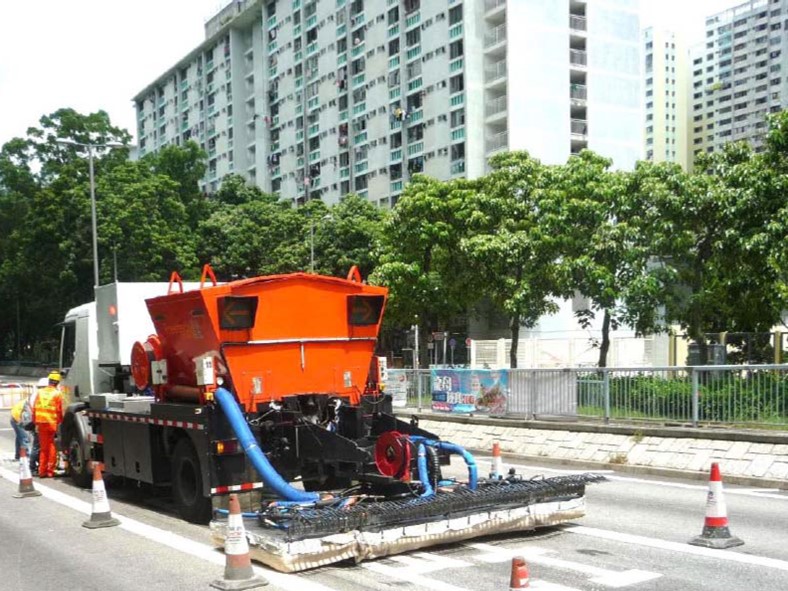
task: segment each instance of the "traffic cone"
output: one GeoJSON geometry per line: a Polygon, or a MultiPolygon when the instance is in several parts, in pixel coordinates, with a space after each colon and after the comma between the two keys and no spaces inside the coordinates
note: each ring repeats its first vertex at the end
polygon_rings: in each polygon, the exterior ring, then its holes
{"type": "Polygon", "coordinates": [[[101,466],[99,462],[93,462],[93,470],[92,493],[93,500],[91,518],[87,521],[83,522],[83,527],[92,529],[116,526],[120,524],[118,520],[112,517],[104,483],[101,472],[101,466]]]}
{"type": "Polygon", "coordinates": [[[40,496],[43,494],[39,491],[35,490],[29,464],[29,460],[27,456],[27,451],[25,446],[20,446],[19,469],[19,484],[18,493],[12,496],[16,498],[22,498],[40,496]]]}
{"type": "Polygon", "coordinates": [[[503,478],[503,467],[501,455],[499,442],[493,442],[492,457],[490,476],[491,479],[499,480],[503,478]]]}
{"type": "Polygon", "coordinates": [[[510,582],[510,591],[520,589],[530,588],[530,578],[528,566],[525,560],[522,556],[517,556],[512,558],[510,582]]]}
{"type": "Polygon", "coordinates": [[[267,585],[268,581],[262,577],[253,573],[248,543],[241,513],[239,500],[237,494],[231,494],[229,498],[229,511],[224,548],[226,559],[224,578],[213,581],[210,586],[222,590],[230,590],[234,591],[250,589],[267,585]]]}
{"type": "Polygon", "coordinates": [[[729,530],[726,505],[724,499],[722,481],[719,464],[715,462],[711,466],[711,472],[706,507],[706,516],[702,534],[688,543],[692,545],[718,549],[724,549],[745,544],[742,540],[732,535],[729,530]]]}

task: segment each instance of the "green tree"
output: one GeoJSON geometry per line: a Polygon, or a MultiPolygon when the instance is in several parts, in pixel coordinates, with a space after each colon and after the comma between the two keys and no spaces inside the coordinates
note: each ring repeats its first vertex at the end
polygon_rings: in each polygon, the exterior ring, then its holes
{"type": "Polygon", "coordinates": [[[635,171],[631,188],[642,220],[641,229],[648,234],[666,292],[666,318],[678,323],[690,338],[699,344],[702,360],[706,354],[706,334],[721,331],[742,332],[767,330],[779,317],[781,304],[774,296],[777,269],[769,264],[768,234],[785,198],[774,190],[784,181],[777,179],[761,155],[754,153],[746,144],[730,144],[718,153],[698,155],[694,173],[684,174],[676,166],[641,163],[635,171]]]}
{"type": "Polygon", "coordinates": [[[230,278],[248,277],[292,272],[305,269],[305,255],[302,214],[273,195],[261,193],[257,188],[242,187],[234,180],[230,180],[235,189],[231,191],[229,185],[224,193],[220,192],[220,199],[225,200],[208,218],[199,224],[200,243],[197,256],[204,262],[210,262],[217,274],[230,278]]]}
{"type": "MultiPolygon", "coordinates": [[[[4,213],[0,243],[0,305],[10,310],[20,304],[19,327],[13,314],[0,320],[0,330],[29,350],[35,342],[49,337],[67,309],[93,299],[92,225],[88,155],[81,147],[62,144],[62,140],[91,144],[128,143],[131,135],[112,125],[105,111],[84,115],[70,109],[62,109],[41,118],[37,127],[31,127],[24,138],[14,138],[0,149],[0,209],[4,213]]],[[[192,147],[172,148],[135,162],[128,162],[128,149],[95,150],[94,161],[101,282],[112,279],[114,252],[116,248],[121,280],[165,279],[170,270],[195,266],[195,234],[189,218],[201,154],[192,147]]]]}
{"type": "Polygon", "coordinates": [[[320,273],[335,276],[346,276],[352,265],[357,265],[363,278],[367,278],[377,266],[380,249],[380,243],[385,215],[384,211],[358,195],[350,194],[333,206],[315,222],[314,231],[315,257],[316,261],[315,270],[320,273]]]}
{"type": "Polygon", "coordinates": [[[466,202],[462,204],[467,233],[462,239],[460,245],[468,267],[469,276],[495,306],[507,314],[511,335],[510,366],[516,369],[520,326],[533,327],[541,316],[556,311],[557,307],[552,298],[561,291],[558,271],[559,243],[542,222],[543,211],[548,207],[548,201],[556,196],[555,192],[546,191],[551,174],[550,170],[524,151],[497,154],[490,159],[491,172],[480,181],[480,190],[468,193],[466,202]]]}
{"type": "Polygon", "coordinates": [[[656,311],[660,302],[660,284],[652,270],[650,245],[642,239],[638,211],[630,204],[629,173],[609,171],[612,161],[585,149],[578,155],[570,158],[566,165],[555,167],[549,190],[557,192],[556,198],[544,203],[542,207],[543,217],[551,235],[559,237],[561,255],[558,263],[564,277],[564,296],[579,293],[587,299],[589,306],[575,313],[584,329],[588,329],[601,312],[602,318],[598,365],[605,368],[610,345],[610,332],[627,324],[642,334],[656,330],[656,311]]]}
{"type": "Polygon", "coordinates": [[[387,324],[400,327],[408,327],[415,323],[420,324],[421,348],[426,357],[426,339],[429,331],[447,326],[451,319],[464,313],[479,295],[462,283],[463,269],[460,241],[464,236],[464,224],[460,215],[466,208],[463,203],[476,186],[476,181],[460,180],[442,182],[423,175],[415,175],[390,215],[383,224],[381,261],[369,281],[390,287],[390,295],[387,311],[387,324]]]}

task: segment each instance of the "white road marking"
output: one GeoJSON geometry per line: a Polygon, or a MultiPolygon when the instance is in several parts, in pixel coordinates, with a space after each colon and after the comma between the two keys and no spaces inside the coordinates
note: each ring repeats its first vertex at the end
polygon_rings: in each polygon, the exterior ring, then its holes
{"type": "MultiPolygon", "coordinates": [[[[200,543],[171,532],[145,524],[136,520],[113,512],[113,516],[121,522],[121,528],[157,543],[185,553],[224,568],[226,561],[224,554],[218,551],[212,546],[200,543]]],[[[291,574],[280,573],[257,565],[253,565],[254,570],[275,585],[283,589],[295,591],[337,591],[333,588],[326,586],[314,581],[291,574]]],[[[92,505],[44,485],[36,481],[35,488],[46,498],[86,515],[90,515],[92,511],[92,505]]],[[[0,466],[0,477],[5,479],[15,484],[19,483],[18,475],[0,466]]]]}
{"type": "Polygon", "coordinates": [[[564,531],[572,533],[630,544],[634,544],[721,560],[771,568],[788,571],[788,561],[740,553],[735,551],[721,552],[720,550],[701,547],[675,542],[622,533],[583,526],[571,526],[561,526],[564,531]]]}
{"type": "MultiPolygon", "coordinates": [[[[541,466],[532,466],[521,464],[508,463],[504,462],[505,468],[513,467],[519,470],[529,470],[537,473],[546,472],[561,474],[574,474],[588,472],[605,475],[608,480],[635,483],[646,484],[671,488],[707,491],[708,485],[678,483],[658,480],[630,477],[617,475],[614,470],[578,469],[569,469],[548,468],[541,466]]],[[[758,498],[769,498],[783,500],[788,500],[788,496],[779,493],[779,489],[767,489],[735,488],[725,487],[725,493],[758,498]]],[[[492,459],[477,455],[476,458],[482,462],[492,459]]]]}
{"type": "Polygon", "coordinates": [[[390,578],[408,582],[421,588],[436,591],[469,591],[468,589],[430,578],[415,572],[412,569],[392,567],[378,562],[360,563],[362,568],[390,578]]]}
{"type": "Polygon", "coordinates": [[[442,556],[423,552],[414,552],[406,555],[396,555],[388,557],[388,559],[402,564],[408,571],[419,574],[425,574],[451,568],[459,568],[472,566],[472,564],[446,556],[442,556]]]}
{"type": "Polygon", "coordinates": [[[662,577],[662,574],[634,569],[623,571],[615,571],[594,566],[561,559],[548,555],[554,551],[526,545],[515,548],[472,543],[465,546],[487,553],[474,557],[481,561],[492,563],[509,561],[514,556],[521,556],[530,562],[567,570],[571,570],[592,576],[590,582],[614,588],[620,588],[662,577]]]}

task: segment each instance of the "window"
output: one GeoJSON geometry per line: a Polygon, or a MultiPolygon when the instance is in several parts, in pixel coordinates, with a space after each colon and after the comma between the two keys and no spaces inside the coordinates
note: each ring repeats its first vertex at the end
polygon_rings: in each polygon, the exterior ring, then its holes
{"type": "Polygon", "coordinates": [[[465,124],[465,120],[464,109],[460,109],[451,112],[450,117],[450,121],[451,129],[465,124]]]}
{"type": "Polygon", "coordinates": [[[458,76],[453,76],[450,80],[450,93],[454,94],[455,93],[460,92],[464,90],[464,83],[462,74],[456,75],[458,76]]]}
{"type": "Polygon", "coordinates": [[[449,10],[449,26],[459,23],[462,19],[462,5],[459,5],[449,10]]]}

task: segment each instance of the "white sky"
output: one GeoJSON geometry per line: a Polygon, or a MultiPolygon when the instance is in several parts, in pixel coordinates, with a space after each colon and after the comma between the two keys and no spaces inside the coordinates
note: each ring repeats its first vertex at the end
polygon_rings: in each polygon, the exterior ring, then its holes
{"type": "MultiPolygon", "coordinates": [[[[229,1],[223,0],[0,0],[0,146],[11,138],[24,135],[28,127],[37,125],[39,118],[65,106],[86,114],[102,109],[108,112],[113,123],[136,135],[135,114],[131,98],[198,45],[204,38],[203,23],[229,1]]],[[[680,31],[700,40],[705,17],[738,3],[742,0],[641,0],[641,26],[653,25],[680,31]]],[[[566,0],[542,0],[548,2],[566,0]]]]}

